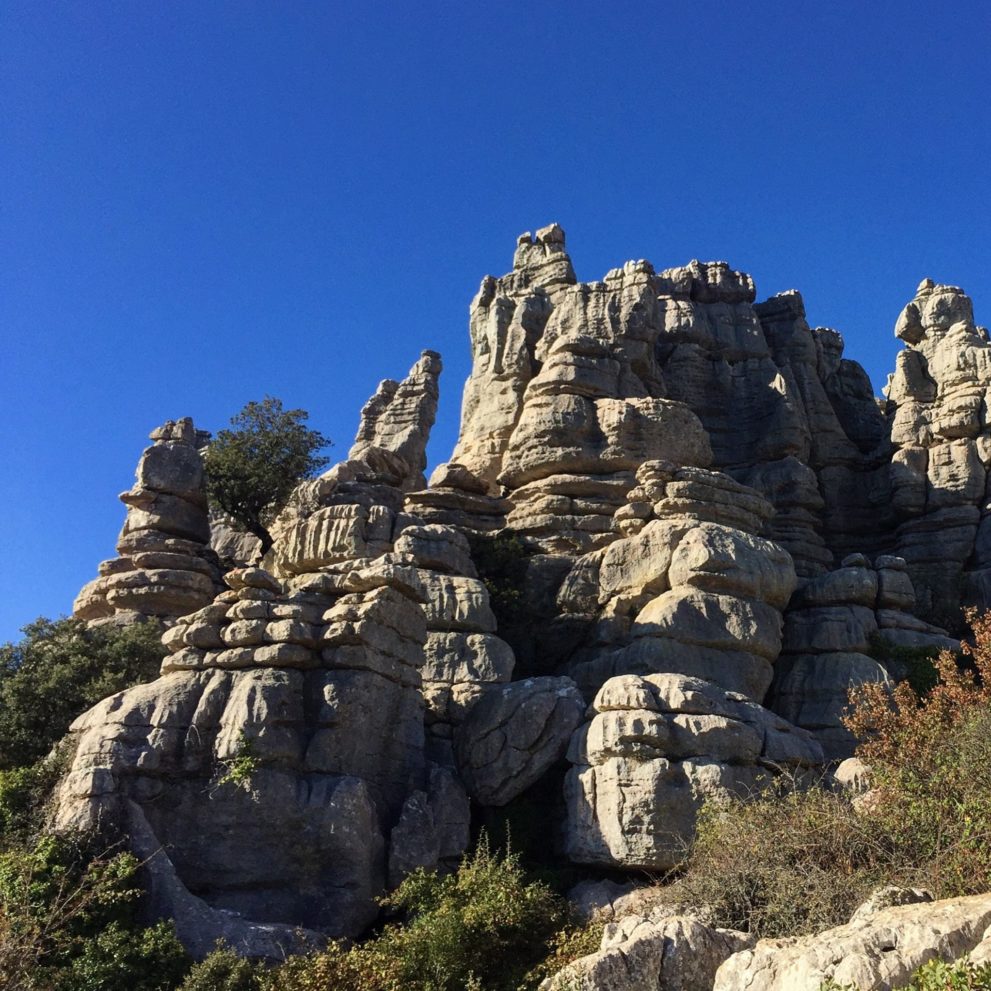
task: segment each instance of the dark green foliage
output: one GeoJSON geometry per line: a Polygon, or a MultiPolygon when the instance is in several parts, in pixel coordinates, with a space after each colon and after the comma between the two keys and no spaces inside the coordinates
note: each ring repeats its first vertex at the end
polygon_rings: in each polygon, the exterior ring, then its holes
{"type": "Polygon", "coordinates": [[[137,911],[141,891],[134,882],[138,863],[132,855],[112,850],[94,853],[94,838],[43,835],[31,844],[9,849],[0,856],[0,985],[6,989],[37,989],[41,991],[168,991],[178,984],[190,964],[170,925],[163,923],[146,930],[137,923],[137,911]]]}
{"type": "Polygon", "coordinates": [[[309,414],[302,409],[284,410],[279,399],[266,397],[262,402],[250,402],[231,419],[232,428],[219,431],[205,453],[208,493],[212,506],[232,519],[235,523],[261,539],[263,554],[273,541],[266,527],[286,503],[299,482],[311,476],[329,462],[317,453],[331,443],[322,434],[305,426],[309,414]]]}
{"type": "Polygon", "coordinates": [[[897,645],[886,639],[881,635],[875,635],[871,638],[870,655],[881,664],[896,681],[907,680],[917,695],[921,697],[926,695],[938,684],[938,672],[935,662],[940,650],[934,647],[912,647],[897,645]]]}
{"type": "Polygon", "coordinates": [[[45,805],[55,785],[65,770],[67,753],[64,747],[60,747],[47,757],[32,765],[0,771],[0,851],[13,843],[22,842],[41,828],[45,805]]]}
{"type": "Polygon", "coordinates": [[[385,902],[387,909],[404,914],[406,923],[388,925],[377,937],[350,949],[334,944],[325,953],[287,963],[271,976],[271,987],[286,991],[324,991],[347,988],[351,991],[465,991],[514,991],[518,988],[535,988],[547,973],[540,963],[552,955],[557,967],[586,951],[592,940],[576,938],[574,929],[568,930],[567,905],[546,886],[528,878],[514,853],[494,854],[483,837],[474,853],[466,857],[455,874],[442,876],[420,870],[411,875],[385,902]]]}
{"type": "Polygon", "coordinates": [[[135,624],[124,628],[109,626],[87,628],[84,623],[71,619],[50,620],[41,618],[23,628],[24,640],[0,646],[0,770],[32,764],[48,753],[65,734],[74,718],[98,701],[135,684],[156,678],[165,651],[160,641],[161,629],[154,623],[135,624]]]}
{"type": "Polygon", "coordinates": [[[234,951],[223,945],[219,946],[201,962],[193,966],[177,991],[260,991],[263,987],[264,968],[259,964],[241,958],[234,951]]]}
{"type": "Polygon", "coordinates": [[[519,610],[525,606],[523,590],[528,564],[528,551],[522,540],[514,532],[506,530],[495,535],[473,534],[469,536],[471,556],[481,579],[489,591],[490,602],[500,627],[517,617],[519,610]]]}

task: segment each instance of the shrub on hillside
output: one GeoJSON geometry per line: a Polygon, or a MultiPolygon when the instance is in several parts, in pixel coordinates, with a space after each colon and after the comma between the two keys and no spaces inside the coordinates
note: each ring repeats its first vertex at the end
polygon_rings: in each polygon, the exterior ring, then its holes
{"type": "Polygon", "coordinates": [[[111,851],[94,854],[94,840],[83,837],[43,835],[31,844],[6,850],[0,857],[0,987],[12,991],[170,991],[181,979],[190,964],[170,924],[162,923],[147,930],[138,923],[137,909],[141,891],[135,884],[136,859],[129,854],[111,851]]]}
{"type": "Polygon", "coordinates": [[[0,770],[32,764],[44,757],[65,734],[74,717],[104,698],[133,685],[157,677],[165,651],[160,641],[161,629],[154,623],[141,623],[122,628],[111,626],[88,627],[75,619],[50,620],[42,618],[25,627],[22,641],[0,646],[0,770]]]}
{"type": "Polygon", "coordinates": [[[567,904],[542,883],[529,880],[514,853],[494,854],[483,837],[474,853],[465,858],[456,873],[444,876],[420,870],[410,875],[384,903],[389,910],[405,913],[404,924],[389,923],[378,936],[349,949],[335,943],[325,953],[290,961],[269,976],[272,991],[329,991],[340,987],[355,991],[400,991],[415,988],[424,991],[514,991],[521,987],[534,987],[550,972],[540,966],[549,956],[557,968],[573,957],[588,952],[588,942],[569,938],[567,904]]]}
{"type": "Polygon", "coordinates": [[[991,613],[980,616],[971,609],[967,615],[974,639],[963,643],[964,665],[950,651],[941,652],[936,661],[939,682],[921,697],[908,681],[898,683],[892,693],[879,685],[863,685],[852,694],[853,710],[846,724],[862,741],[857,754],[871,766],[876,791],[871,813],[877,828],[885,833],[907,871],[913,866],[921,881],[942,898],[991,889],[991,613]]]}
{"type": "Polygon", "coordinates": [[[845,922],[873,888],[886,881],[890,854],[869,821],[855,814],[847,798],[818,787],[805,791],[793,791],[783,796],[768,795],[751,800],[707,805],[703,810],[697,835],[681,877],[670,887],[670,898],[690,906],[706,906],[719,926],[753,932],[762,938],[814,933],[845,922]]]}

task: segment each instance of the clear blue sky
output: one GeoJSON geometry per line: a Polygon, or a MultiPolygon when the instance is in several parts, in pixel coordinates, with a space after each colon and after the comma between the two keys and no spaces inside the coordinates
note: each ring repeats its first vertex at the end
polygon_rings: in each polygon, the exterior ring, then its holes
{"type": "Polygon", "coordinates": [[[483,275],[508,270],[517,233],[556,220],[563,224],[579,278],[594,279],[629,258],[649,258],[658,268],[701,259],[724,259],[754,275],[761,298],[794,286],[805,295],[810,322],[839,328],[879,390],[894,359],[893,322],[923,276],[964,286],[974,297],[979,321],[991,322],[991,6],[984,2],[648,3],[606,2],[206,2],[199,0],[4,2],[0,8],[0,390],[1,641],[39,614],[61,614],[112,549],[125,512],[115,495],[129,486],[148,431],[162,420],[191,414],[201,427],[218,429],[248,400],[272,394],[311,411],[311,423],[338,441],[332,455],[345,456],[362,403],[382,377],[401,377],[424,346],[444,354],[441,418],[432,443],[432,461],[444,460],[455,439],[461,387],[468,370],[467,306],[483,275]]]}

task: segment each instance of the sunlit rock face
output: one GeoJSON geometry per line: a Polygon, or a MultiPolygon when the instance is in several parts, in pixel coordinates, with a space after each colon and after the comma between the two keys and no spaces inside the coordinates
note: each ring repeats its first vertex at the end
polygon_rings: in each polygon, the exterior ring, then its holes
{"type": "Polygon", "coordinates": [[[958,288],[925,280],[899,317],[894,332],[905,344],[886,389],[894,451],[889,469],[892,487],[892,501],[898,524],[894,539],[897,553],[905,559],[916,591],[918,608],[926,617],[953,623],[962,600],[987,608],[991,601],[991,526],[988,522],[987,474],[991,458],[991,430],[988,419],[987,391],[991,383],[991,347],[986,329],[975,325],[971,300],[958,288]]]}
{"type": "Polygon", "coordinates": [[[486,810],[538,794],[559,804],[553,841],[576,863],[611,870],[665,870],[678,864],[692,839],[701,800],[755,794],[784,769],[798,777],[853,750],[843,719],[852,686],[902,677],[880,644],[955,647],[960,605],[991,605],[990,434],[991,345],[961,289],[924,282],[895,327],[905,346],[882,401],[833,329],[809,327],[801,295],[792,290],[758,303],[752,279],[723,262],[698,262],[659,271],[646,261],[627,262],[597,282],[578,282],[558,224],[519,237],[510,274],[485,278],[470,308],[471,369],[456,448],[426,479],[428,436],[437,411],[440,357],[425,350],[403,381],[384,381],[365,405],[348,458],[300,486],[270,528],[275,542],[266,555],[207,515],[200,450],[207,439],[187,421],[167,422],[141,460],[116,558],[79,595],[76,614],[90,622],[162,619],[167,656],[159,679],[104,700],[72,725],[72,766],[59,787],[56,815],[62,827],[122,827],[148,867],[154,905],[198,957],[220,937],[244,953],[272,958],[327,936],[357,936],[376,920],[379,897],[415,869],[454,866],[486,810]]]}
{"type": "Polygon", "coordinates": [[[149,435],[154,444],[145,450],[137,466],[135,486],[119,498],[128,507],[126,521],[116,543],[119,557],[100,563],[100,576],[82,588],[72,608],[75,617],[90,622],[132,623],[153,618],[166,622],[209,603],[220,588],[221,563],[209,545],[211,535],[203,464],[199,450],[209,435],[197,431],[189,417],[176,421],[168,421],[149,435]]]}

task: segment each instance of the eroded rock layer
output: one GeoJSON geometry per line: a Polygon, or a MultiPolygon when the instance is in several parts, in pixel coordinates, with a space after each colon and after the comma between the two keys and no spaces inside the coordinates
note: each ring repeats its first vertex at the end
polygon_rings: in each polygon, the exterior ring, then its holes
{"type": "Polygon", "coordinates": [[[82,588],[73,606],[74,616],[85,621],[130,621],[151,617],[168,621],[208,604],[219,589],[220,562],[209,545],[211,536],[203,464],[199,450],[208,435],[196,431],[189,417],[176,421],[168,421],[149,435],[154,444],[145,450],[138,465],[135,486],[119,496],[128,508],[126,521],[117,541],[118,558],[100,563],[100,576],[82,588]]]}

